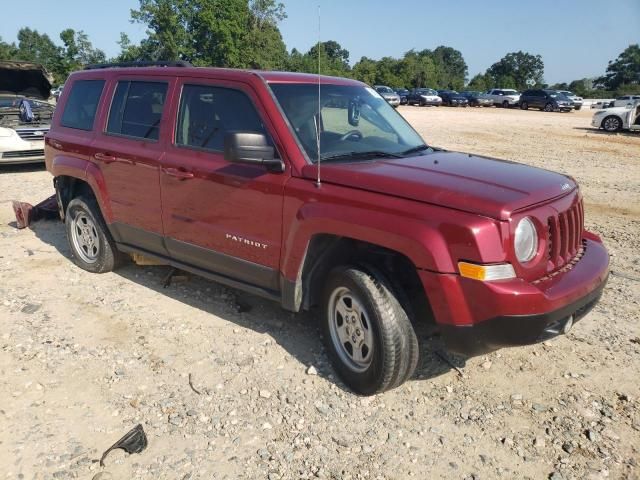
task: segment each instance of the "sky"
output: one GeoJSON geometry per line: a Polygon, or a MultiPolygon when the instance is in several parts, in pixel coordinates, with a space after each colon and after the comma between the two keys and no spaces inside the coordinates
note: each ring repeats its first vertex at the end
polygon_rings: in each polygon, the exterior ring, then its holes
{"type": "MultiPolygon", "coordinates": [[[[545,64],[545,79],[549,84],[604,74],[608,62],[631,44],[640,42],[640,0],[620,0],[605,2],[598,0],[539,0],[527,2],[515,0],[459,0],[455,2],[416,0],[283,0],[288,17],[279,26],[288,49],[294,48],[305,52],[318,40],[318,4],[321,12],[320,35],[321,40],[335,40],[349,51],[352,64],[364,56],[375,59],[385,56],[401,57],[408,50],[450,46],[461,51],[469,68],[469,78],[484,71],[507,53],[520,50],[541,55],[545,64]]],[[[119,33],[124,30],[134,42],[144,37],[145,26],[130,23],[129,10],[139,5],[138,0],[29,0],[27,13],[12,15],[0,22],[0,37],[5,41],[15,41],[18,29],[27,26],[49,34],[54,41],[59,41],[59,32],[69,27],[86,32],[95,46],[102,49],[110,56],[117,54],[119,33]]],[[[13,0],[0,0],[0,5],[5,2],[13,4],[13,0]]]]}

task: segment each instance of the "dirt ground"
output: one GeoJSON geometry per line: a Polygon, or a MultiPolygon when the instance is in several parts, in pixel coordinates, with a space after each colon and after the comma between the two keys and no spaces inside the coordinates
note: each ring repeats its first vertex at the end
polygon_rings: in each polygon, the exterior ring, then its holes
{"type": "Polygon", "coordinates": [[[41,221],[28,230],[14,229],[10,199],[36,202],[52,194],[51,176],[40,167],[2,168],[0,181],[0,479],[262,479],[334,478],[561,479],[640,479],[640,255],[640,134],[607,134],[590,128],[590,110],[567,114],[512,110],[400,107],[401,112],[431,144],[449,149],[506,158],[570,174],[580,182],[585,196],[587,227],[602,236],[611,252],[612,274],[601,303],[567,335],[535,346],[503,350],[464,362],[454,358],[458,372],[433,353],[442,348],[437,337],[421,339],[422,359],[415,378],[396,390],[370,398],[355,397],[335,378],[322,349],[314,313],[293,315],[266,301],[193,277],[163,288],[167,267],[127,266],[115,273],[94,276],[72,265],[62,223],[41,221]],[[110,453],[103,469],[97,462],[103,451],[139,422],[144,426],[150,444],[141,454],[110,453]]]}

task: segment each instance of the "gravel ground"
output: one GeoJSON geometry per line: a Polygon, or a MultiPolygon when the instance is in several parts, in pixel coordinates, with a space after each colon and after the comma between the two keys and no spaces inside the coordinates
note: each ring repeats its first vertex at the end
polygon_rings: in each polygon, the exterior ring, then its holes
{"type": "Polygon", "coordinates": [[[12,227],[12,198],[35,203],[51,194],[51,177],[39,167],[4,168],[0,174],[0,461],[0,479],[116,479],[331,478],[564,479],[640,479],[640,325],[640,134],[605,134],[589,128],[591,111],[562,114],[512,110],[400,107],[400,111],[429,142],[442,147],[515,160],[572,174],[584,188],[587,227],[602,235],[612,255],[612,275],[601,303],[567,335],[535,346],[504,350],[470,360],[452,359],[457,371],[432,353],[442,348],[437,338],[423,332],[421,341],[424,353],[415,378],[393,391],[370,398],[355,397],[336,379],[323,352],[313,313],[293,315],[273,304],[196,277],[184,277],[168,288],[161,287],[168,268],[127,266],[116,273],[93,275],[73,267],[61,222],[40,222],[21,232],[12,227]],[[112,451],[103,469],[97,462],[103,451],[139,422],[144,426],[150,444],[140,455],[112,451]]]}

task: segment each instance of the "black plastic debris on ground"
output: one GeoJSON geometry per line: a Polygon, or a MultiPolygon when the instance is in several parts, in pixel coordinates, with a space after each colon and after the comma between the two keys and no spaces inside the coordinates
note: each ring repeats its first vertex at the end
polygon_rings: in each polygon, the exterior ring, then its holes
{"type": "Polygon", "coordinates": [[[130,454],[143,452],[142,451],[146,448],[148,443],[146,435],[141,424],[138,424],[108,449],[103,454],[100,460],[100,466],[104,467],[104,460],[111,451],[117,449],[121,449],[130,454]]]}

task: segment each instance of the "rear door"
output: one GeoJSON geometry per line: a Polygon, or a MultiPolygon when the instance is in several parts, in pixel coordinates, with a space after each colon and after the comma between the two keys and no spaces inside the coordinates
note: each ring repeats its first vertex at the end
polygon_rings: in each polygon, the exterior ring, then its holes
{"type": "Polygon", "coordinates": [[[93,147],[95,164],[99,167],[106,183],[114,221],[112,230],[117,241],[159,254],[167,254],[163,242],[160,187],[160,162],[164,153],[164,146],[160,140],[169,126],[166,120],[165,106],[176,81],[170,77],[153,76],[122,76],[114,78],[109,86],[110,106],[106,120],[95,139],[93,147]]]}
{"type": "Polygon", "coordinates": [[[261,132],[273,139],[266,115],[252,89],[244,83],[193,78],[184,78],[180,82],[172,110],[174,119],[173,143],[167,146],[167,153],[162,162],[161,183],[165,240],[170,255],[181,262],[271,291],[279,290],[279,268],[282,233],[283,188],[291,172],[287,166],[285,173],[273,173],[260,166],[231,163],[225,160],[223,150],[225,134],[230,131],[261,132]]]}

